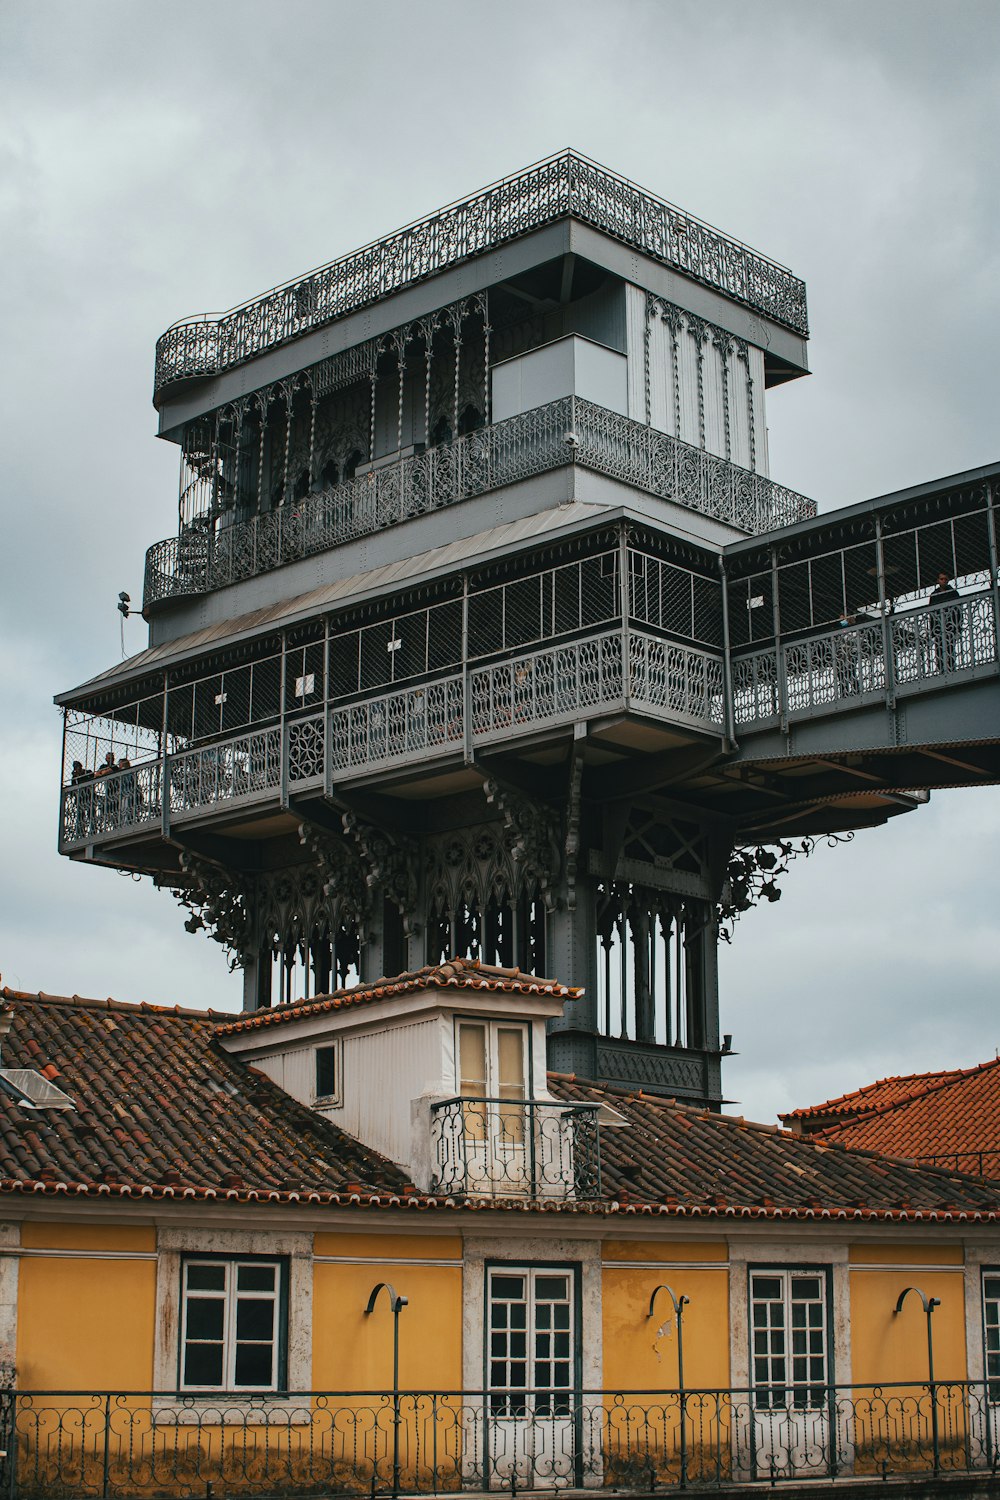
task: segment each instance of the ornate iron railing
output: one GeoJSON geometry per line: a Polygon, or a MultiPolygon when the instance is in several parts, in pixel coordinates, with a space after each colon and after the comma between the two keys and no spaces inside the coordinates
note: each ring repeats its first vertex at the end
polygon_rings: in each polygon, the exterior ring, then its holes
{"type": "Polygon", "coordinates": [[[997,1468],[997,1408],[982,1382],[789,1388],[777,1404],[754,1390],[586,1390],[559,1388],[492,1391],[382,1391],[180,1396],[171,1392],[5,1393],[0,1404],[5,1492],[15,1500],[64,1500],[186,1496],[219,1490],[232,1496],[439,1493],[453,1490],[602,1488],[613,1492],[692,1487],[712,1489],[761,1480],[773,1485],[804,1480],[980,1476],[987,1484],[997,1468]]]}
{"type": "Polygon", "coordinates": [[[275,791],[281,783],[282,748],[280,727],[273,726],[170,757],[168,764],[167,782],[171,814],[198,810],[223,802],[244,800],[275,791]]]}
{"type": "MultiPolygon", "coordinates": [[[[630,704],[667,721],[721,734],[726,723],[726,686],[722,655],[636,629],[617,627],[468,670],[468,683],[460,672],[422,683],[316,713],[169,756],[116,772],[71,783],[61,791],[60,848],[73,850],[160,821],[166,785],[171,819],[222,803],[271,799],[282,785],[322,784],[328,770],[334,776],[460,752],[465,745],[499,742],[548,726],[576,721],[592,710],[623,711],[630,704]],[[628,669],[623,671],[623,639],[628,669]]],[[[731,658],[733,721],[740,730],[879,703],[998,671],[998,628],[992,591],[865,622],[731,658]]]]}
{"type": "Polygon", "coordinates": [[[432,1192],[494,1198],[520,1197],[561,1201],[597,1199],[600,1195],[598,1105],[459,1097],[431,1106],[432,1192]]]}
{"type": "Polygon", "coordinates": [[[565,397],[267,513],[213,532],[190,528],[149,548],[145,560],[144,609],[163,601],[221,588],[326,550],[350,540],[566,464],[576,463],[715,518],[745,533],[757,534],[815,515],[815,503],[762,476],[579,397],[565,397]]]}
{"type": "Polygon", "coordinates": [[[401,764],[414,757],[422,759],[461,748],[464,738],[463,681],[461,676],[452,676],[442,680],[404,688],[354,704],[331,708],[329,715],[331,762],[334,773],[392,762],[401,764]]]}
{"type": "Polygon", "coordinates": [[[746,727],[781,717],[803,716],[858,706],[896,694],[906,695],[998,670],[998,626],[992,592],[983,591],[940,605],[928,605],[816,634],[773,647],[734,656],[731,667],[735,724],[746,727]]]}
{"type": "Polygon", "coordinates": [[[629,697],[634,704],[658,711],[671,721],[687,721],[701,728],[712,726],[721,731],[725,722],[723,661],[719,653],[712,653],[665,639],[629,632],[629,697]]]}
{"type": "Polygon", "coordinates": [[[790,270],[576,153],[568,151],[541,162],[223,314],[191,317],[175,324],[157,341],[154,387],[156,401],[178,380],[214,375],[469,258],[487,252],[561,218],[573,216],[802,335],[808,335],[805,286],[790,270]]]}
{"type": "Polygon", "coordinates": [[[471,732],[474,739],[501,739],[557,721],[571,720],[589,708],[610,708],[624,703],[621,632],[613,631],[525,654],[474,670],[470,675],[471,709],[471,732]]]}
{"type": "Polygon", "coordinates": [[[137,829],[148,823],[160,821],[162,800],[162,763],[158,759],[135,767],[75,782],[62,791],[60,830],[62,845],[84,845],[103,835],[137,829]]]}

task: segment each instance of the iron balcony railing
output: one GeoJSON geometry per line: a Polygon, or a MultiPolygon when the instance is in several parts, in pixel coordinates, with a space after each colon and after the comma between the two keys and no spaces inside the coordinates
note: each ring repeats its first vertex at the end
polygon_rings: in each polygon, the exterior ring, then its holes
{"type": "Polygon", "coordinates": [[[583,221],[805,337],[808,333],[805,286],[790,270],[576,153],[567,151],[534,165],[364,247],[220,315],[202,315],[177,321],[157,342],[153,400],[159,400],[178,380],[215,375],[473,256],[481,255],[568,215],[583,221]]]}
{"type": "Polygon", "coordinates": [[[516,1099],[459,1097],[431,1105],[432,1191],[455,1195],[491,1198],[521,1197],[557,1201],[586,1201],[600,1198],[599,1106],[516,1099]]]}
{"type": "Polygon", "coordinates": [[[707,515],[746,534],[759,534],[815,515],[815,503],[771,480],[580,397],[564,397],[259,516],[214,531],[195,524],[147,549],[143,608],[168,600],[222,588],[410,519],[573,462],[707,515]]]}
{"type": "Polygon", "coordinates": [[[78,1500],[82,1497],[173,1500],[208,1494],[267,1497],[336,1494],[439,1494],[452,1491],[595,1489],[649,1493],[661,1488],[714,1490],[761,1480],[770,1485],[825,1479],[989,1479],[998,1467],[996,1393],[982,1382],[886,1383],[879,1385],[844,1385],[759,1391],[718,1389],[590,1390],[562,1387],[451,1391],[380,1390],[178,1396],[176,1392],[5,1392],[0,1397],[1,1481],[10,1500],[78,1500]]]}
{"type": "Polygon", "coordinates": [[[1000,626],[992,590],[929,606],[733,656],[728,690],[722,654],[621,626],[361,700],[256,729],[62,788],[60,848],[70,850],[137,831],[151,824],[198,816],[219,805],[273,801],[285,788],[302,789],[463,752],[464,748],[497,744],[604,712],[637,710],[662,721],[721,736],[727,721],[727,690],[731,691],[732,722],[739,732],[881,704],[998,674],[1000,626]]]}
{"type": "Polygon", "coordinates": [[[845,626],[735,656],[731,667],[735,725],[748,728],[767,720],[804,718],[881,701],[888,703],[952,681],[966,681],[981,675],[995,675],[998,664],[998,622],[993,591],[982,591],[940,605],[931,604],[845,626]]]}
{"type": "Polygon", "coordinates": [[[496,744],[600,712],[625,711],[630,700],[655,717],[721,735],[725,708],[721,656],[629,628],[626,649],[627,671],[623,671],[623,636],[621,627],[475,668],[463,674],[412,685],[279,724],[272,724],[145,762],[135,768],[63,787],[59,846],[70,849],[125,834],[146,824],[196,817],[220,805],[272,802],[286,789],[302,789],[394,766],[462,753],[464,745],[496,744]]]}

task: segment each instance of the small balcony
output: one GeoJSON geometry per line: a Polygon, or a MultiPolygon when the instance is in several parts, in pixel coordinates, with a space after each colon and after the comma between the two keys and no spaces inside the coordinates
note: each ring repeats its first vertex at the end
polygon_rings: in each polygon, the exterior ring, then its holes
{"type": "Polygon", "coordinates": [[[580,465],[717,520],[743,534],[755,535],[814,516],[816,503],[762,476],[578,396],[567,396],[364,474],[282,508],[215,530],[189,526],[180,535],[154,544],[145,557],[144,610],[168,600],[214,591],[416,517],[569,464],[580,465]]]}
{"type": "Polygon", "coordinates": [[[459,1097],[431,1106],[432,1192],[456,1196],[502,1199],[518,1197],[556,1201],[585,1201],[600,1198],[599,1106],[491,1098],[459,1097]]]}

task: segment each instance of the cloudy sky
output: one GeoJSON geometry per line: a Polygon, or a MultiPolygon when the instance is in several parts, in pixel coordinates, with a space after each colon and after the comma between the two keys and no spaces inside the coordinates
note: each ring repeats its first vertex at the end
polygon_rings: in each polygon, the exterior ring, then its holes
{"type": "MultiPolygon", "coordinates": [[[[150,396],[154,339],[179,315],[225,308],[568,144],[791,266],[809,285],[813,376],[773,393],[769,414],[772,473],[828,509],[1000,458],[997,424],[1000,222],[995,146],[1000,137],[1000,5],[992,0],[511,0],[500,6],[473,0],[171,0],[0,0],[0,285],[3,545],[0,549],[0,971],[6,984],[25,989],[236,1008],[240,992],[215,945],[188,936],[170,897],[115,873],[75,866],[55,855],[60,724],[50,698],[120,657],[118,590],[140,597],[144,549],[175,527],[176,450],[155,440],[150,396]]],[[[894,1072],[975,1064],[1000,1048],[996,872],[1000,791],[936,793],[930,807],[793,868],[780,905],[745,917],[723,959],[722,1021],[739,1053],[726,1072],[727,1094],[759,1120],[894,1072]]],[[[139,618],[124,626],[128,653],[145,644],[139,618]]]]}

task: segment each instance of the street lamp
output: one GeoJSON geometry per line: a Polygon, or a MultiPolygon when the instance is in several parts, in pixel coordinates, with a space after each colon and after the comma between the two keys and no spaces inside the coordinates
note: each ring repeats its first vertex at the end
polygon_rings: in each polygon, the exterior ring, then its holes
{"type": "Polygon", "coordinates": [[[940,1472],[940,1454],[938,1420],[933,1355],[932,1315],[935,1308],[941,1305],[940,1299],[933,1297],[928,1299],[921,1289],[910,1285],[900,1293],[894,1311],[894,1316],[900,1313],[907,1295],[913,1291],[920,1299],[926,1318],[928,1357],[928,1381],[932,1407],[931,1411],[933,1462],[935,1476],[940,1472]]]}
{"type": "Polygon", "coordinates": [[[680,1488],[686,1487],[687,1477],[686,1415],[685,1405],[683,1359],[683,1309],[691,1301],[684,1293],[678,1298],[668,1284],[659,1284],[653,1290],[650,1297],[647,1320],[653,1317],[657,1295],[662,1291],[667,1293],[671,1301],[677,1324],[678,1372],[678,1384],[680,1423],[680,1488]]]}
{"type": "Polygon", "coordinates": [[[397,1293],[390,1283],[380,1282],[372,1289],[364,1312],[367,1318],[373,1311],[380,1292],[385,1290],[388,1295],[393,1318],[393,1478],[392,1497],[398,1496],[400,1487],[400,1471],[399,1450],[400,1428],[399,1357],[399,1315],[402,1308],[408,1304],[408,1298],[397,1293]]]}

